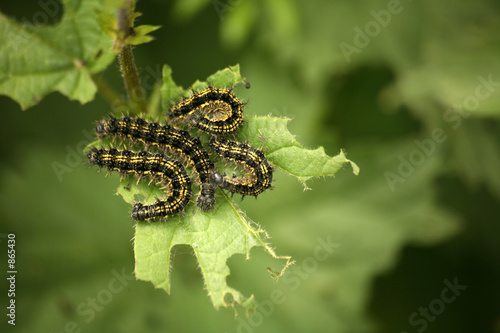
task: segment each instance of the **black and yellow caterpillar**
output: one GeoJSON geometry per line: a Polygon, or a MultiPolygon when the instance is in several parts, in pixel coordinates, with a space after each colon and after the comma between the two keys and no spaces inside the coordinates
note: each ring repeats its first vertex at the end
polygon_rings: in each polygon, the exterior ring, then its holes
{"type": "Polygon", "coordinates": [[[129,150],[105,149],[92,148],[88,154],[89,163],[112,171],[116,171],[123,175],[127,175],[131,174],[140,179],[146,177],[155,182],[163,186],[167,191],[164,199],[158,199],[156,203],[152,205],[143,205],[139,203],[134,205],[132,216],[133,220],[147,220],[157,218],[162,218],[181,213],[191,198],[191,181],[184,168],[181,163],[161,154],[155,154],[144,151],[137,152],[133,152],[129,150]]]}
{"type": "Polygon", "coordinates": [[[235,97],[231,90],[210,87],[201,92],[196,92],[171,107],[168,113],[172,123],[185,124],[211,134],[209,145],[217,155],[244,168],[248,176],[240,177],[223,175],[216,171],[208,153],[198,138],[194,137],[186,130],[176,128],[169,124],[162,125],[140,117],[124,116],[119,118],[112,116],[97,123],[96,132],[99,139],[111,137],[143,144],[146,150],[137,152],[126,150],[92,148],[88,156],[90,163],[124,174],[133,174],[139,178],[146,177],[170,189],[165,199],[160,199],[153,205],[134,204],[132,218],[136,220],[147,220],[166,217],[181,213],[191,198],[191,181],[182,164],[164,155],[165,154],[176,155],[185,160],[192,166],[200,181],[200,193],[197,200],[198,207],[206,212],[215,206],[215,187],[220,187],[232,193],[237,193],[243,196],[257,196],[272,185],[273,171],[263,152],[246,144],[227,139],[226,135],[234,133],[243,122],[243,110],[244,104],[235,97]],[[151,147],[157,148],[163,154],[153,154],[147,151],[151,147]]]}

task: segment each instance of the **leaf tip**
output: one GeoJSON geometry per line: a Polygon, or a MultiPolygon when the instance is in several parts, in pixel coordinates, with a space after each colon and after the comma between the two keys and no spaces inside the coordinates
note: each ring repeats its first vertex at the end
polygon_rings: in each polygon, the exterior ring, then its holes
{"type": "Polygon", "coordinates": [[[357,176],[358,174],[359,176],[360,169],[357,165],[357,164],[352,161],[348,159],[347,160],[350,164],[353,170],[353,174],[357,176]]]}
{"type": "Polygon", "coordinates": [[[352,169],[353,169],[353,174],[357,176],[358,174],[359,176],[360,169],[358,165],[354,162],[351,160],[347,159],[344,151],[342,149],[340,153],[343,158],[344,158],[345,162],[350,164],[352,169]]]}

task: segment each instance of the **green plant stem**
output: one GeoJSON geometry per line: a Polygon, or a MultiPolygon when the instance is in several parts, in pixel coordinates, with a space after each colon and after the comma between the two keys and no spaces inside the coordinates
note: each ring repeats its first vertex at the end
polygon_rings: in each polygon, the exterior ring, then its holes
{"type": "Polygon", "coordinates": [[[122,75],[130,102],[131,106],[135,109],[142,112],[146,112],[146,102],[145,93],[143,87],[141,86],[130,45],[125,45],[122,49],[122,51],[118,54],[118,58],[122,75]]]}
{"type": "Polygon", "coordinates": [[[117,11],[117,21],[118,29],[121,33],[121,39],[114,42],[120,44],[118,55],[118,60],[120,65],[120,69],[124,82],[130,103],[131,107],[137,112],[146,112],[147,108],[146,103],[146,94],[140,82],[136,65],[134,59],[131,46],[126,43],[126,39],[133,31],[132,24],[134,15],[133,10],[134,7],[133,2],[126,4],[117,11]]]}

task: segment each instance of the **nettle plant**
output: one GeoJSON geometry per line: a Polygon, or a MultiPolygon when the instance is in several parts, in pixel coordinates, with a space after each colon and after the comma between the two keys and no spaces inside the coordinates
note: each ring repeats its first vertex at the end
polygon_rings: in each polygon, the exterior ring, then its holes
{"type": "MultiPolygon", "coordinates": [[[[0,13],[0,43],[4,50],[0,65],[0,93],[9,96],[26,109],[37,103],[47,94],[57,91],[70,99],[85,103],[92,101],[100,88],[103,94],[109,94],[107,87],[96,75],[118,58],[127,93],[127,99],[111,98],[116,117],[123,117],[122,113],[169,124],[168,111],[179,102],[210,87],[224,89],[231,89],[245,82],[238,65],[225,68],[185,89],[175,84],[170,66],[164,64],[161,84],[147,98],[135,65],[131,46],[145,43],[154,39],[148,34],[160,27],[145,25],[134,27],[134,20],[139,14],[135,12],[135,3],[131,1],[108,7],[97,0],[82,1],[64,0],[64,16],[57,25],[48,27],[19,24],[0,13]]],[[[274,259],[283,261],[281,270],[268,269],[272,278],[278,279],[294,261],[288,256],[278,256],[267,241],[269,236],[264,229],[248,218],[238,205],[240,198],[220,188],[215,189],[216,202],[212,208],[204,211],[195,204],[198,184],[192,167],[186,165],[193,188],[193,197],[181,213],[159,220],[139,221],[136,225],[134,242],[136,278],[152,282],[157,287],[170,292],[170,271],[172,247],[182,243],[191,246],[204,279],[206,289],[215,307],[232,307],[235,302],[243,306],[249,314],[255,308],[253,295],[248,297],[227,285],[226,279],[230,272],[226,262],[234,254],[243,254],[249,260],[251,248],[260,246],[274,259]]],[[[230,135],[231,139],[262,151],[273,170],[286,173],[296,178],[307,188],[306,181],[312,177],[332,176],[348,162],[356,175],[359,171],[357,165],[347,159],[342,151],[335,157],[327,156],[322,147],[312,150],[304,148],[287,129],[288,118],[251,116],[243,112],[243,124],[230,135]]],[[[146,178],[138,180],[131,175],[123,175],[118,192],[127,203],[150,205],[165,196],[165,189],[146,178]]],[[[234,173],[234,166],[220,158],[211,149],[209,135],[194,127],[186,127],[182,129],[201,141],[214,160],[214,169],[221,175],[234,173]]],[[[116,147],[121,150],[125,144],[130,149],[159,153],[155,147],[145,147],[118,139],[102,138],[85,147],[85,153],[101,148],[116,147]]],[[[183,161],[181,157],[171,153],[168,158],[183,161]]]]}

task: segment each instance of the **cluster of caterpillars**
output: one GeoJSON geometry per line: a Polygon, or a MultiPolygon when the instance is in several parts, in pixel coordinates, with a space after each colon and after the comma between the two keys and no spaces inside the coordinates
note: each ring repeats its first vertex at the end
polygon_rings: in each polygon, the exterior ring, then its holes
{"type": "Polygon", "coordinates": [[[134,175],[139,179],[148,178],[153,182],[160,184],[165,191],[165,197],[158,199],[152,206],[138,202],[133,206],[132,219],[141,221],[145,220],[162,219],[181,213],[192,198],[191,190],[192,182],[183,165],[169,156],[177,156],[192,167],[199,180],[200,190],[197,200],[197,206],[204,211],[210,211],[215,205],[215,189],[219,187],[233,193],[237,193],[243,196],[256,196],[271,187],[273,171],[263,152],[248,145],[229,139],[228,135],[235,133],[242,123],[244,104],[233,94],[232,90],[210,87],[200,92],[195,92],[190,96],[171,106],[168,113],[170,123],[164,124],[152,122],[140,117],[125,116],[118,118],[112,116],[99,122],[96,127],[96,132],[99,139],[110,137],[141,144],[144,150],[139,151],[91,148],[88,157],[90,163],[109,170],[118,172],[122,175],[134,175]],[[186,130],[179,128],[182,123],[210,134],[208,145],[215,153],[226,161],[242,166],[247,174],[247,177],[228,176],[217,171],[208,153],[199,139],[193,136],[186,130]],[[160,153],[150,153],[149,147],[155,147],[160,153]]]}

